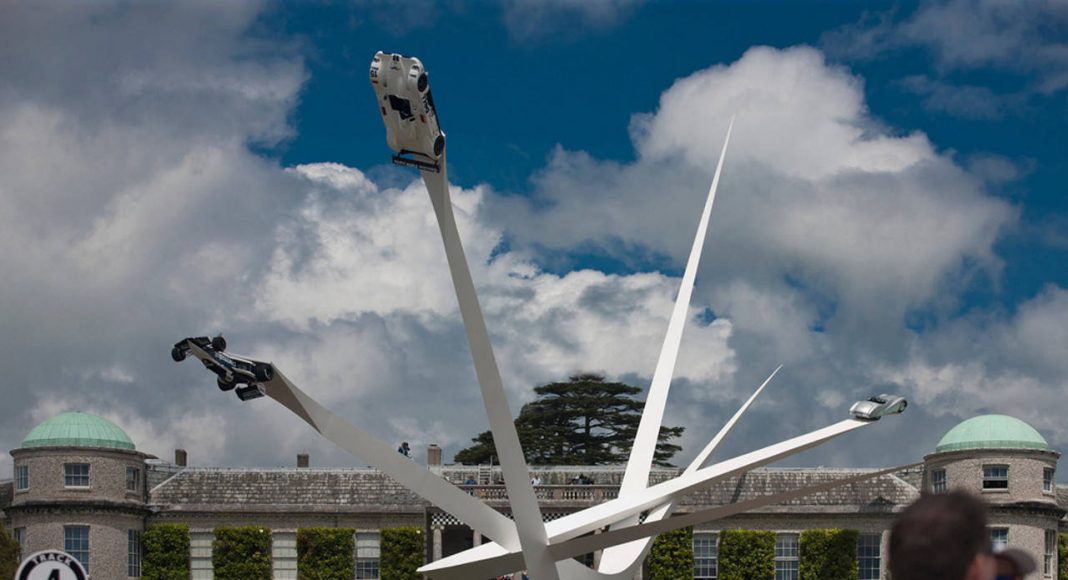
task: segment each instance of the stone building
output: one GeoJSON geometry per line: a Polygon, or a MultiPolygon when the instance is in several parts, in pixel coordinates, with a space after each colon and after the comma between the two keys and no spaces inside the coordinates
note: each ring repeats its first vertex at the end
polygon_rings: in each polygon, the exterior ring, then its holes
{"type": "MultiPolygon", "coordinates": [[[[355,578],[378,578],[378,532],[392,526],[417,526],[425,529],[427,561],[441,558],[482,542],[482,537],[374,469],[310,469],[307,456],[298,456],[297,467],[280,469],[241,469],[187,466],[186,453],[177,449],[173,463],[139,452],[118,425],[85,413],[63,413],[36,426],[12,453],[15,480],[0,483],[0,521],[22,545],[24,555],[46,548],[65,549],[88,566],[95,579],[139,578],[141,570],[141,535],[146,525],[163,522],[184,523],[190,527],[192,578],[211,578],[211,543],[216,525],[260,525],[272,529],[272,563],[275,578],[296,578],[296,531],[306,527],[342,527],[356,530],[355,578]]],[[[947,433],[919,468],[879,477],[702,525],[694,530],[695,578],[716,578],[719,530],[733,528],[772,530],[777,534],[775,561],[778,579],[797,578],[799,536],[804,529],[845,528],[860,531],[857,553],[861,579],[885,577],[888,531],[897,512],[920,495],[959,488],[978,494],[991,505],[991,539],[1028,550],[1040,565],[1031,578],[1053,578],[1056,570],[1056,533],[1067,529],[1068,489],[1056,486],[1057,454],[1033,428],[1010,416],[988,415],[966,420],[947,433]]],[[[531,469],[544,516],[548,521],[617,496],[622,467],[568,467],[535,467],[531,469]]],[[[764,468],[724,481],[686,497],[677,508],[681,512],[696,511],[862,473],[872,470],[807,468],[786,469],[764,468]]],[[[432,445],[427,454],[428,468],[505,512],[508,507],[499,469],[491,467],[441,465],[441,450],[432,445]]],[[[653,480],[665,480],[677,474],[675,469],[656,469],[653,480]]],[[[596,565],[599,554],[589,554],[585,562],[596,565]]]]}

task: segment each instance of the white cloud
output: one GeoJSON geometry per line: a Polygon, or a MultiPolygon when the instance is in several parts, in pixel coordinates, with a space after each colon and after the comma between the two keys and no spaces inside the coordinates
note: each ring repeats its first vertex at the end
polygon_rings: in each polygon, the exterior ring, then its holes
{"type": "Polygon", "coordinates": [[[781,50],[754,48],[732,65],[712,67],[681,79],[663,94],[657,112],[635,117],[633,134],[640,159],[628,166],[599,161],[560,149],[537,179],[539,203],[549,209],[537,210],[511,199],[498,203],[497,213],[517,240],[565,250],[590,243],[614,255],[624,255],[636,248],[681,257],[700,197],[718,156],[728,119],[737,117],[712,223],[711,246],[704,272],[715,271],[717,284],[737,276],[761,278],[761,286],[790,276],[837,307],[829,323],[895,324],[911,309],[925,305],[941,293],[953,277],[967,274],[972,266],[995,274],[999,265],[990,248],[1003,227],[1016,219],[1012,207],[984,193],[981,183],[934,149],[922,132],[896,136],[866,112],[861,81],[842,69],[827,65],[818,51],[806,47],[781,50]]]}

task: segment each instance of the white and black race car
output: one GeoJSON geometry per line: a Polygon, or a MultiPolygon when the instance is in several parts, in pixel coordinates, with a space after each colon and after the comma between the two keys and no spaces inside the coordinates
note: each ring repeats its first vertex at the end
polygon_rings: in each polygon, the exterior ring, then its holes
{"type": "Polygon", "coordinates": [[[393,162],[435,172],[440,171],[440,161],[445,149],[445,136],[440,127],[429,84],[427,72],[419,59],[378,51],[374,57],[370,67],[370,80],[375,91],[380,110],[387,132],[387,143],[398,154],[393,156],[393,162]]]}
{"type": "Polygon", "coordinates": [[[192,337],[183,339],[174,345],[171,352],[172,359],[177,362],[182,362],[190,353],[200,360],[204,366],[217,375],[217,385],[221,390],[226,391],[237,388],[236,393],[241,400],[247,400],[264,396],[265,392],[262,384],[271,380],[275,375],[271,364],[231,354],[224,354],[226,347],[226,340],[221,335],[213,338],[205,337],[192,337]]]}

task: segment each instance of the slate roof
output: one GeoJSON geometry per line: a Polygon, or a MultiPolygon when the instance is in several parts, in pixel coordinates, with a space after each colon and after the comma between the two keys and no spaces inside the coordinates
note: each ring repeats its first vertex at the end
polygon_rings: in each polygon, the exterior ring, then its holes
{"type": "MultiPolygon", "coordinates": [[[[375,469],[267,469],[186,468],[150,491],[150,503],[157,509],[168,511],[357,512],[417,512],[429,507],[428,503],[375,469]]],[[[686,497],[680,504],[684,507],[694,508],[726,504],[874,471],[861,469],[774,469],[762,468],[741,477],[730,478],[686,497]]],[[[920,496],[917,488],[895,475],[883,475],[872,480],[843,486],[762,510],[809,511],[854,513],[872,510],[882,511],[907,504],[920,496]]],[[[594,478],[598,486],[617,486],[623,468],[585,468],[538,468],[534,470],[546,485],[562,485],[580,473],[594,478]]],[[[451,481],[461,485],[473,468],[444,467],[439,472],[451,481]]],[[[658,481],[671,478],[678,470],[657,468],[651,479],[658,481]]]]}
{"type": "Polygon", "coordinates": [[[237,511],[292,512],[378,512],[423,510],[425,502],[416,495],[378,471],[371,469],[254,469],[186,468],[150,491],[150,504],[156,508],[172,511],[237,511]]]}
{"type": "MultiPolygon", "coordinates": [[[[762,468],[754,470],[742,476],[729,478],[713,484],[710,488],[693,493],[684,498],[680,505],[690,507],[722,505],[788,491],[811,485],[816,485],[847,477],[880,471],[875,469],[762,468]]],[[[892,473],[861,482],[842,485],[829,490],[791,500],[777,506],[770,506],[760,511],[788,510],[792,507],[817,508],[821,511],[834,512],[883,511],[893,507],[907,505],[919,497],[919,490],[904,479],[892,473]]]]}

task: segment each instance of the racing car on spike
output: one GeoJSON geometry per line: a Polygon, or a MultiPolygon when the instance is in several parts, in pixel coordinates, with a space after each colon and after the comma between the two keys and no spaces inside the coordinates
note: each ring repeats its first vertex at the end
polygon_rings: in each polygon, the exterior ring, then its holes
{"type": "Polygon", "coordinates": [[[217,375],[217,384],[221,391],[236,389],[237,396],[243,401],[265,396],[263,384],[274,378],[274,371],[271,364],[236,355],[224,353],[227,345],[225,340],[221,335],[213,338],[205,337],[192,337],[183,339],[174,345],[171,352],[172,359],[177,362],[183,361],[190,353],[201,361],[205,367],[217,375]]]}
{"type": "Polygon", "coordinates": [[[370,67],[370,80],[375,92],[387,133],[388,146],[398,154],[391,157],[394,163],[434,172],[440,172],[440,161],[445,149],[445,136],[440,127],[425,68],[419,59],[380,51],[375,54],[370,67]]]}

